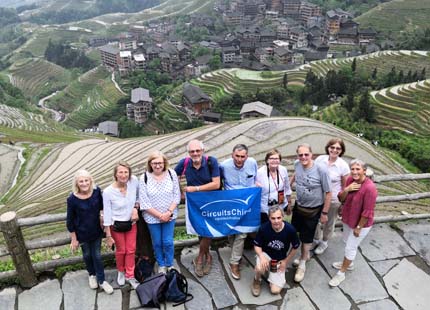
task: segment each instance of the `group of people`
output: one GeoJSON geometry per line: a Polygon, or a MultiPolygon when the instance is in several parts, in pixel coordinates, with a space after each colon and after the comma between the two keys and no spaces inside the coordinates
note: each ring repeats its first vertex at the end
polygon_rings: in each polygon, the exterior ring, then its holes
{"type": "MultiPolygon", "coordinates": [[[[297,159],[294,163],[294,172],[290,178],[286,167],[281,165],[282,155],[275,148],[266,154],[262,167],[258,168],[256,160],[248,156],[248,147],[243,144],[234,145],[231,157],[219,164],[215,157],[205,155],[203,141],[193,140],[187,144],[188,156],[179,161],[174,169],[170,169],[168,159],[159,151],[152,152],[147,159],[146,170],[139,180],[133,175],[130,166],[124,162],[119,162],[114,169],[114,182],[103,191],[96,187],[90,174],[84,170],[77,171],[73,181],[73,191],[67,200],[67,227],[70,233],[72,251],[81,246],[85,263],[89,274],[89,286],[94,289],[99,287],[109,294],[113,292],[112,287],[105,281],[103,265],[100,254],[101,242],[104,231],[108,247],[116,247],[115,255],[118,272],[117,281],[120,286],[128,282],[134,289],[138,284],[134,277],[136,242],[136,222],[141,211],[148,227],[159,272],[166,272],[172,268],[174,253],[173,239],[175,222],[182,193],[217,191],[222,187],[226,190],[261,187],[260,224],[258,232],[251,234],[241,233],[229,236],[231,251],[229,266],[232,277],[239,281],[241,277],[240,265],[246,238],[252,238],[256,256],[255,274],[251,289],[253,296],[260,296],[262,275],[267,274],[271,292],[278,295],[286,284],[285,273],[288,263],[292,261],[296,269],[294,280],[299,283],[304,279],[311,250],[318,255],[327,250],[338,215],[342,215],[344,240],[346,244],[343,261],[332,263],[338,272],[329,282],[329,286],[338,286],[345,278],[346,270],[353,270],[353,263],[359,244],[368,233],[373,223],[374,211],[377,193],[375,185],[366,174],[367,166],[362,160],[354,159],[348,164],[341,158],[345,151],[345,144],[341,139],[335,138],[328,141],[325,147],[326,154],[313,159],[312,148],[307,144],[300,144],[296,150],[297,159]],[[291,185],[295,185],[296,197],[294,205],[291,200],[291,185]],[[285,214],[292,215],[291,224],[284,220],[285,214]],[[300,259],[294,259],[300,247],[300,259]]],[[[213,259],[210,253],[211,238],[199,236],[199,252],[193,261],[195,275],[202,277],[210,273],[213,259]]]]}

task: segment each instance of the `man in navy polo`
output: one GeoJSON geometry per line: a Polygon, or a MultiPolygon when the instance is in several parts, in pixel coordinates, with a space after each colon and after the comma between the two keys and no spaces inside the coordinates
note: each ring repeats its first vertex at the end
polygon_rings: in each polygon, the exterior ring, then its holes
{"type": "MultiPolygon", "coordinates": [[[[220,189],[220,174],[217,159],[211,156],[203,156],[204,148],[203,142],[196,140],[191,140],[187,146],[187,151],[190,156],[180,160],[180,161],[175,168],[176,174],[180,177],[183,175],[186,179],[186,185],[181,189],[184,192],[211,191],[220,189]]],[[[212,260],[209,250],[211,242],[211,238],[205,237],[200,237],[200,244],[198,256],[192,260],[195,267],[195,272],[197,276],[202,277],[210,272],[212,260]]]]}
{"type": "MultiPolygon", "coordinates": [[[[242,144],[238,144],[233,148],[232,157],[222,162],[220,166],[221,177],[224,183],[224,188],[228,190],[245,188],[254,187],[257,174],[258,166],[256,160],[253,158],[248,157],[248,149],[246,145],[242,144]]],[[[232,277],[238,281],[240,278],[240,270],[239,265],[243,252],[244,245],[247,234],[245,233],[241,233],[229,237],[230,242],[232,245],[232,250],[230,258],[230,268],[232,277]]]]}

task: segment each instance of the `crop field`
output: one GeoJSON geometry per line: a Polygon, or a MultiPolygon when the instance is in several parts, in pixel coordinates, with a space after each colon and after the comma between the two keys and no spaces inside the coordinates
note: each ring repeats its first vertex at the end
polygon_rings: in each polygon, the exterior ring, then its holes
{"type": "Polygon", "coordinates": [[[92,18],[95,20],[109,24],[128,23],[133,23],[147,21],[160,18],[183,14],[189,14],[206,11],[213,8],[214,0],[168,0],[163,2],[159,5],[136,13],[126,13],[128,14],[120,13],[108,14],[92,18]]]}
{"type": "Polygon", "coordinates": [[[48,94],[55,91],[55,90],[64,88],[70,81],[71,75],[67,70],[57,65],[41,59],[30,59],[28,58],[14,63],[8,70],[12,77],[12,84],[22,90],[24,94],[33,100],[40,98],[40,94],[48,94]]]}
{"type": "Polygon", "coordinates": [[[372,100],[376,109],[378,122],[387,127],[398,129],[408,132],[426,136],[430,135],[430,79],[422,81],[400,85],[376,91],[371,92],[372,100]]]}
{"type": "Polygon", "coordinates": [[[110,77],[109,73],[104,67],[100,66],[85,73],[77,79],[71,82],[65,89],[61,91],[55,96],[51,98],[47,104],[50,107],[54,109],[63,111],[65,113],[69,113],[76,109],[81,104],[87,100],[87,96],[97,85],[101,83],[106,79],[110,77]]]}
{"type": "MultiPolygon", "coordinates": [[[[303,84],[308,71],[312,70],[316,75],[323,76],[330,70],[338,70],[344,67],[351,66],[354,57],[348,58],[328,59],[316,61],[303,65],[296,69],[284,71],[260,72],[234,68],[232,69],[222,69],[204,74],[199,78],[192,80],[192,83],[201,87],[205,92],[214,97],[221,96],[225,94],[232,94],[236,92],[254,92],[258,89],[277,87],[282,86],[283,77],[286,72],[289,84],[303,84]],[[269,78],[264,76],[269,74],[269,78]]],[[[371,73],[375,67],[380,74],[387,73],[394,67],[398,70],[404,70],[405,74],[409,70],[416,70],[421,71],[423,67],[430,68],[430,54],[426,51],[384,51],[356,57],[357,70],[363,70],[371,73]]]]}
{"type": "MultiPolygon", "coordinates": [[[[295,154],[295,149],[298,144],[305,142],[310,143],[313,147],[315,155],[323,153],[325,141],[334,136],[340,136],[346,141],[347,147],[346,160],[357,157],[366,161],[377,174],[402,173],[403,169],[378,149],[356,136],[334,126],[310,119],[281,117],[283,118],[257,119],[219,124],[171,134],[117,141],[105,142],[101,140],[83,140],[67,145],[57,146],[52,156],[48,155],[19,185],[20,189],[9,196],[2,211],[16,210],[20,217],[33,216],[48,213],[64,212],[66,199],[71,190],[70,185],[73,174],[79,169],[86,168],[94,175],[97,184],[104,188],[112,182],[112,167],[119,159],[129,161],[135,174],[139,176],[142,174],[147,156],[152,150],[161,150],[166,154],[173,166],[184,156],[186,143],[192,139],[202,139],[205,143],[208,154],[215,156],[221,161],[230,157],[232,147],[239,142],[249,145],[250,153],[261,165],[267,151],[275,147],[283,154],[283,162],[291,172],[295,154]]],[[[421,184],[416,182],[407,182],[397,186],[379,187],[380,193],[410,193],[422,190],[421,184]]],[[[391,211],[394,207],[386,204],[380,212],[391,211]]],[[[38,228],[27,232],[31,236],[38,236],[38,228]]],[[[409,204],[400,204],[401,210],[407,210],[409,204]]]]}
{"type": "Polygon", "coordinates": [[[354,20],[360,23],[360,27],[371,27],[379,32],[383,32],[385,35],[398,36],[401,31],[412,30],[418,28],[427,28],[430,14],[430,1],[426,0],[393,0],[381,4],[358,17],[354,20]]]}

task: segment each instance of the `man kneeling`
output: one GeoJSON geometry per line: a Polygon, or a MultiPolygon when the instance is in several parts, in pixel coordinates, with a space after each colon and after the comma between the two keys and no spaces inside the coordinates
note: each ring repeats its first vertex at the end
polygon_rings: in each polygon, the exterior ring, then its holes
{"type": "Polygon", "coordinates": [[[300,244],[295,228],[290,224],[283,220],[284,214],[283,209],[278,206],[271,206],[268,211],[269,221],[261,226],[254,241],[254,247],[256,254],[256,260],[255,275],[251,290],[254,296],[259,296],[261,291],[261,276],[269,271],[268,280],[270,283],[271,294],[279,294],[286,283],[285,273],[288,262],[293,259],[300,244]],[[291,244],[291,249],[289,253],[288,252],[291,244]]]}

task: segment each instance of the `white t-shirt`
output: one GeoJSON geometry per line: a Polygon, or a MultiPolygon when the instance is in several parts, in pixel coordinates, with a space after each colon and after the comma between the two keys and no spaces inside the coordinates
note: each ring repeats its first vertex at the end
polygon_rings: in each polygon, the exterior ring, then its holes
{"type": "Polygon", "coordinates": [[[341,189],[341,180],[343,176],[347,176],[350,174],[350,170],[349,166],[343,158],[339,157],[334,163],[330,164],[329,161],[329,155],[321,155],[316,158],[315,162],[325,167],[328,171],[331,182],[332,202],[338,202],[337,196],[341,189]]]}

